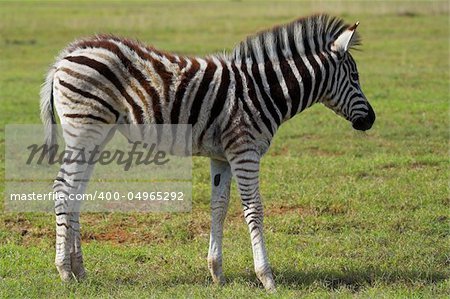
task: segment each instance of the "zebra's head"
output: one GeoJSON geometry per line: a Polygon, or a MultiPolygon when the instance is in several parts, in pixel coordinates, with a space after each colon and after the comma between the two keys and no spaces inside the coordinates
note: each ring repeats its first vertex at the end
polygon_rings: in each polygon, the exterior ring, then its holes
{"type": "Polygon", "coordinates": [[[349,51],[352,46],[359,43],[359,37],[355,34],[359,21],[343,31],[330,45],[332,63],[334,67],[331,68],[331,79],[329,82],[327,97],[324,97],[323,104],[352,123],[353,129],[364,131],[369,130],[372,126],[375,120],[375,113],[361,89],[357,67],[355,62],[349,51]]]}

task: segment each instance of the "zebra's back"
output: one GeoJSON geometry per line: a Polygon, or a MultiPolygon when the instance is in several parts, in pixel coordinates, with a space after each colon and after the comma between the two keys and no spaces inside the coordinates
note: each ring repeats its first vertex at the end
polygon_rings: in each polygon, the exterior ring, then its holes
{"type": "Polygon", "coordinates": [[[229,112],[235,104],[229,99],[234,98],[234,81],[230,63],[216,57],[203,58],[188,58],[165,53],[132,41],[111,36],[97,36],[92,38],[75,42],[62,52],[54,66],[53,87],[55,98],[55,107],[62,123],[72,122],[83,123],[97,123],[114,124],[119,123],[142,124],[192,124],[192,154],[210,156],[223,156],[223,146],[218,135],[222,134],[226,124],[231,121],[229,112]]]}

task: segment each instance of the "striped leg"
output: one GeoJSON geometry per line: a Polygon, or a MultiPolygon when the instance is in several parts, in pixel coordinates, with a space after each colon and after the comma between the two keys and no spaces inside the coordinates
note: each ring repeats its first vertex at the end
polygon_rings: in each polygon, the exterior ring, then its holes
{"type": "MultiPolygon", "coordinates": [[[[75,212],[70,213],[71,217],[70,221],[74,229],[73,244],[72,249],[70,254],[71,258],[71,269],[73,274],[79,279],[83,279],[86,275],[84,267],[81,246],[81,238],[79,217],[80,215],[79,210],[79,206],[73,211],[75,212]]],[[[93,165],[89,165],[83,175],[83,178],[78,188],[77,194],[84,194],[87,187],[88,180],[91,176],[93,169],[93,165]]]]}
{"type": "Polygon", "coordinates": [[[208,255],[208,267],[211,273],[214,283],[224,284],[225,280],[222,270],[222,249],[223,227],[224,219],[225,219],[228,207],[230,193],[231,175],[231,170],[228,162],[212,159],[211,160],[211,180],[212,184],[211,211],[211,218],[212,216],[211,224],[210,241],[208,255]]]}
{"type": "Polygon", "coordinates": [[[244,216],[249,229],[251,239],[255,271],[258,278],[262,283],[266,290],[275,291],[275,285],[268,259],[266,251],[263,233],[263,208],[259,191],[259,159],[254,156],[240,156],[232,160],[231,165],[233,174],[237,180],[238,187],[241,197],[244,212],[244,216]]]}
{"type": "Polygon", "coordinates": [[[89,165],[78,158],[80,153],[84,152],[86,160],[90,158],[89,154],[94,148],[96,144],[100,145],[99,151],[113,135],[98,129],[94,140],[91,138],[82,138],[88,136],[92,137],[88,131],[76,129],[75,134],[71,133],[76,138],[63,134],[66,141],[66,151],[72,153],[71,158],[66,158],[61,166],[60,170],[54,184],[54,192],[58,193],[59,197],[55,204],[56,224],[56,249],[55,264],[60,276],[63,281],[70,281],[74,275],[78,279],[84,278],[86,274],[83,264],[83,260],[81,248],[81,241],[79,215],[81,201],[69,199],[75,195],[84,193],[93,170],[93,165],[89,165]]]}
{"type": "Polygon", "coordinates": [[[83,278],[85,274],[82,257],[80,239],[80,232],[79,215],[80,201],[69,200],[69,195],[78,193],[78,180],[83,179],[83,175],[87,170],[86,165],[80,165],[76,163],[65,162],[62,166],[55,181],[54,190],[61,197],[55,202],[56,225],[56,250],[55,263],[62,280],[65,281],[72,279],[72,273],[78,278],[83,278]]]}

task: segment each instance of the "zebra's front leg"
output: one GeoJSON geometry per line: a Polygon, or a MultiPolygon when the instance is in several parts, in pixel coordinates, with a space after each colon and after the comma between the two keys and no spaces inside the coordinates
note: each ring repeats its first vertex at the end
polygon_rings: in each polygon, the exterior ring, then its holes
{"type": "Polygon", "coordinates": [[[223,227],[224,219],[225,219],[228,207],[230,193],[231,175],[231,171],[229,162],[211,159],[211,184],[212,188],[211,197],[211,224],[210,241],[208,255],[208,266],[214,282],[220,284],[225,283],[225,280],[222,269],[222,249],[223,227]]]}
{"type": "Polygon", "coordinates": [[[236,157],[231,163],[233,174],[236,178],[242,202],[245,220],[249,229],[251,239],[255,271],[258,278],[262,283],[265,289],[269,291],[275,291],[275,285],[268,259],[265,244],[263,233],[263,208],[259,191],[259,159],[257,156],[248,156],[236,157]]]}

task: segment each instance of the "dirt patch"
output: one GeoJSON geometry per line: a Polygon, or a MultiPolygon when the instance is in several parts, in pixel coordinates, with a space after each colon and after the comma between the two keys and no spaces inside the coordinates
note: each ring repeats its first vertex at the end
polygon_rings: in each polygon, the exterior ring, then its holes
{"type": "Polygon", "coordinates": [[[264,214],[268,216],[275,215],[295,214],[300,215],[311,215],[315,213],[313,210],[307,207],[296,205],[282,205],[278,206],[271,206],[267,207],[264,211],[264,214]]]}
{"type": "Polygon", "coordinates": [[[22,40],[15,39],[9,40],[11,39],[6,39],[4,40],[6,45],[34,45],[38,42],[34,39],[32,39],[22,40]]]}
{"type": "Polygon", "coordinates": [[[107,231],[105,232],[98,233],[90,232],[83,233],[83,230],[82,233],[82,239],[84,242],[95,241],[111,241],[111,242],[120,244],[125,242],[129,242],[132,240],[134,240],[134,236],[122,228],[115,228],[117,229],[107,231]]]}
{"type": "Polygon", "coordinates": [[[83,242],[98,241],[103,241],[115,244],[148,244],[163,243],[169,239],[173,239],[180,238],[180,241],[191,240],[198,237],[203,237],[209,235],[209,217],[200,213],[194,213],[187,215],[182,215],[162,214],[158,215],[150,214],[148,216],[140,214],[136,215],[130,214],[120,216],[114,215],[105,215],[101,217],[94,215],[86,215],[86,217],[81,219],[82,225],[82,238],[83,242]]]}
{"type": "Polygon", "coordinates": [[[31,230],[32,232],[33,227],[29,220],[19,215],[15,218],[7,218],[4,220],[4,224],[7,229],[11,232],[16,233],[22,236],[23,237],[30,233],[31,230]]]}
{"type": "Polygon", "coordinates": [[[422,169],[422,168],[438,166],[439,164],[438,162],[432,161],[417,161],[412,163],[408,166],[412,169],[422,169]]]}
{"type": "Polygon", "coordinates": [[[330,156],[334,157],[339,156],[343,156],[344,154],[343,152],[327,150],[327,149],[319,147],[320,146],[311,146],[305,149],[307,150],[307,151],[316,156],[325,156],[329,157],[330,156]]]}
{"type": "MultiPolygon", "coordinates": [[[[159,244],[169,241],[178,240],[182,242],[188,242],[196,238],[207,238],[210,231],[210,216],[209,211],[194,211],[189,214],[128,214],[86,213],[80,216],[82,240],[83,243],[96,242],[107,242],[113,244],[159,244]]],[[[32,245],[43,241],[53,243],[55,238],[55,227],[53,215],[46,215],[44,222],[37,225],[37,221],[42,222],[43,219],[28,219],[24,216],[19,215],[8,218],[4,220],[7,230],[14,233],[14,240],[25,245],[32,245]]],[[[265,207],[264,213],[266,217],[281,215],[305,215],[318,214],[312,209],[298,205],[279,205],[265,207]]],[[[230,208],[226,221],[228,227],[245,223],[242,208],[230,208]]]]}
{"type": "Polygon", "coordinates": [[[379,169],[384,169],[389,170],[394,169],[399,167],[400,166],[395,163],[390,162],[390,163],[383,164],[379,166],[379,169]]]}
{"type": "Polygon", "coordinates": [[[288,156],[290,152],[289,148],[286,146],[284,146],[278,149],[274,149],[270,151],[269,150],[269,155],[272,156],[288,156]]]}
{"type": "Polygon", "coordinates": [[[403,17],[412,18],[420,16],[417,12],[409,11],[405,10],[403,11],[398,11],[396,15],[400,17],[403,17]]]}

